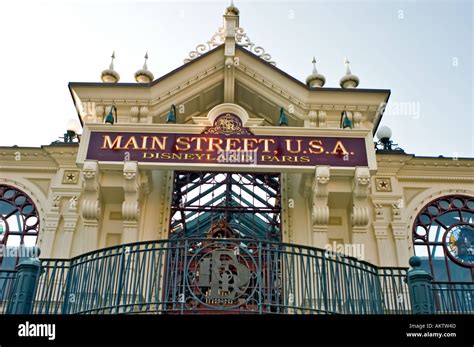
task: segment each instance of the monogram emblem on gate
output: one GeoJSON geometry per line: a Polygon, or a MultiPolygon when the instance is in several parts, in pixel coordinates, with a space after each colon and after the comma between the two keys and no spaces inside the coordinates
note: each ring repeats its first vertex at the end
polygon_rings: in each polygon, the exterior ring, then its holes
{"type": "Polygon", "coordinates": [[[211,256],[202,258],[199,265],[199,276],[198,285],[201,287],[210,287],[206,294],[206,299],[207,303],[214,303],[234,304],[236,298],[243,294],[251,278],[249,269],[244,265],[239,263],[235,254],[229,250],[216,250],[208,254],[211,256]]]}
{"type": "Polygon", "coordinates": [[[210,306],[239,306],[247,302],[253,294],[255,290],[255,280],[257,275],[254,271],[256,264],[249,254],[240,254],[239,248],[238,244],[225,244],[211,243],[197,252],[190,262],[187,281],[194,298],[203,304],[210,306]]]}

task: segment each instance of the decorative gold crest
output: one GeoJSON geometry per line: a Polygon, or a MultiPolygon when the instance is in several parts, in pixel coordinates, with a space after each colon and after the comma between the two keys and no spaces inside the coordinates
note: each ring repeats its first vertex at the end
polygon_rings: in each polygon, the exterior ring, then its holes
{"type": "Polygon", "coordinates": [[[216,118],[212,127],[206,128],[203,132],[203,134],[212,134],[235,135],[250,135],[252,134],[248,129],[243,127],[240,118],[235,115],[231,113],[226,113],[221,115],[216,118]]]}

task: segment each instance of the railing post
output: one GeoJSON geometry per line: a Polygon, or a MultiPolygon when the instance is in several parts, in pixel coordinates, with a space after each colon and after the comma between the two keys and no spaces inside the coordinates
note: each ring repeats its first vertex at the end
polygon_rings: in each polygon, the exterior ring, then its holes
{"type": "Polygon", "coordinates": [[[36,258],[28,258],[20,262],[17,266],[17,274],[14,285],[11,299],[8,305],[7,313],[12,314],[33,314],[33,306],[35,298],[39,276],[40,276],[41,264],[40,260],[36,258]]]}
{"type": "Polygon", "coordinates": [[[410,258],[409,263],[412,268],[408,272],[407,277],[407,281],[409,289],[410,300],[413,314],[434,314],[434,301],[432,287],[432,276],[420,268],[421,260],[417,255],[410,258]]]}

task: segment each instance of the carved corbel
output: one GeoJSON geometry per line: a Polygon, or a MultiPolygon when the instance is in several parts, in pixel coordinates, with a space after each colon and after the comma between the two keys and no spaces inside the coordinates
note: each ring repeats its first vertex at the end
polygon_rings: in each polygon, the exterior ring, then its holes
{"type": "Polygon", "coordinates": [[[355,171],[354,183],[353,188],[353,199],[352,222],[353,227],[364,227],[368,225],[369,221],[369,210],[368,199],[370,183],[370,173],[368,168],[364,167],[357,167],[355,171]]]}
{"type": "Polygon", "coordinates": [[[359,112],[354,112],[353,114],[353,118],[354,128],[360,128],[361,126],[362,114],[359,112]]]}
{"type": "Polygon", "coordinates": [[[139,110],[139,122],[142,123],[150,123],[150,113],[148,107],[145,106],[141,106],[139,110]]]}
{"type": "Polygon", "coordinates": [[[317,127],[317,123],[318,119],[317,111],[311,110],[313,111],[309,111],[307,118],[306,125],[306,127],[317,127]]]}
{"type": "Polygon", "coordinates": [[[99,188],[99,172],[98,163],[95,161],[85,161],[83,169],[83,183],[84,199],[82,205],[82,215],[85,220],[98,221],[100,214],[100,210],[99,197],[100,193],[99,188]]]}
{"type": "Polygon", "coordinates": [[[326,127],[326,112],[324,111],[318,111],[318,126],[321,127],[326,127]]]}
{"type": "Polygon", "coordinates": [[[123,234],[122,242],[125,243],[134,242],[138,240],[138,225],[140,209],[140,176],[137,162],[129,161],[124,162],[123,175],[124,181],[123,179],[124,200],[122,204],[123,234]]]}
{"type": "Polygon", "coordinates": [[[96,104],[93,102],[83,102],[82,105],[82,109],[81,116],[84,123],[96,123],[97,121],[97,116],[98,118],[96,104]]]}
{"type": "Polygon", "coordinates": [[[330,178],[330,166],[317,166],[313,183],[312,190],[313,203],[312,216],[313,231],[326,231],[329,219],[328,194],[328,185],[330,178]]]}
{"type": "Polygon", "coordinates": [[[124,221],[137,221],[139,212],[139,181],[138,166],[137,162],[126,161],[124,164],[123,174],[124,180],[123,186],[124,194],[124,200],[122,206],[122,216],[124,221]]]}
{"type": "Polygon", "coordinates": [[[132,106],[130,109],[130,122],[133,123],[138,123],[139,107],[137,106],[132,106]]]}

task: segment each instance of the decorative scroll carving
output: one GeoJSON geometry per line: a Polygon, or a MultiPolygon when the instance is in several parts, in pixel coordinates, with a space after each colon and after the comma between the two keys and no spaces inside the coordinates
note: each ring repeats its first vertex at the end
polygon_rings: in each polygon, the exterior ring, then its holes
{"type": "Polygon", "coordinates": [[[99,192],[98,171],[99,173],[98,163],[95,161],[85,161],[83,169],[84,199],[82,205],[82,214],[85,220],[98,220],[100,213],[99,196],[99,192]]]}
{"type": "Polygon", "coordinates": [[[122,205],[122,215],[124,221],[137,221],[139,213],[139,191],[138,170],[138,166],[137,162],[125,162],[123,172],[124,181],[123,185],[124,193],[124,201],[122,205]]]}
{"type": "Polygon", "coordinates": [[[368,199],[370,183],[370,173],[368,168],[364,167],[357,167],[355,171],[354,183],[353,190],[353,198],[352,221],[352,225],[355,227],[364,227],[368,225],[369,221],[369,212],[368,199]]]}
{"type": "MultiPolygon", "coordinates": [[[[255,55],[273,65],[277,65],[272,59],[270,54],[266,53],[264,49],[260,46],[256,46],[245,32],[243,28],[240,27],[235,30],[235,43],[240,46],[245,48],[255,55]]],[[[224,27],[220,27],[205,44],[200,44],[196,46],[195,50],[189,52],[189,56],[184,61],[185,64],[195,59],[211,50],[216,47],[222,45],[225,41],[225,31],[224,27]]]]}
{"type": "Polygon", "coordinates": [[[236,34],[235,39],[237,44],[247,49],[252,53],[256,55],[262,59],[273,65],[277,65],[276,64],[272,59],[270,54],[266,53],[264,49],[260,46],[256,46],[251,40],[245,32],[243,28],[242,29],[241,27],[236,30],[236,34]]]}
{"type": "Polygon", "coordinates": [[[184,60],[184,63],[187,63],[195,59],[216,47],[224,43],[225,37],[225,32],[224,27],[220,27],[205,44],[200,44],[196,46],[195,50],[189,52],[189,57],[184,60]]]}
{"type": "Polygon", "coordinates": [[[328,185],[330,178],[330,170],[329,166],[317,166],[316,169],[315,176],[313,184],[313,208],[312,213],[313,231],[315,226],[324,226],[328,224],[329,218],[329,208],[327,204],[328,200],[328,185]]]}

